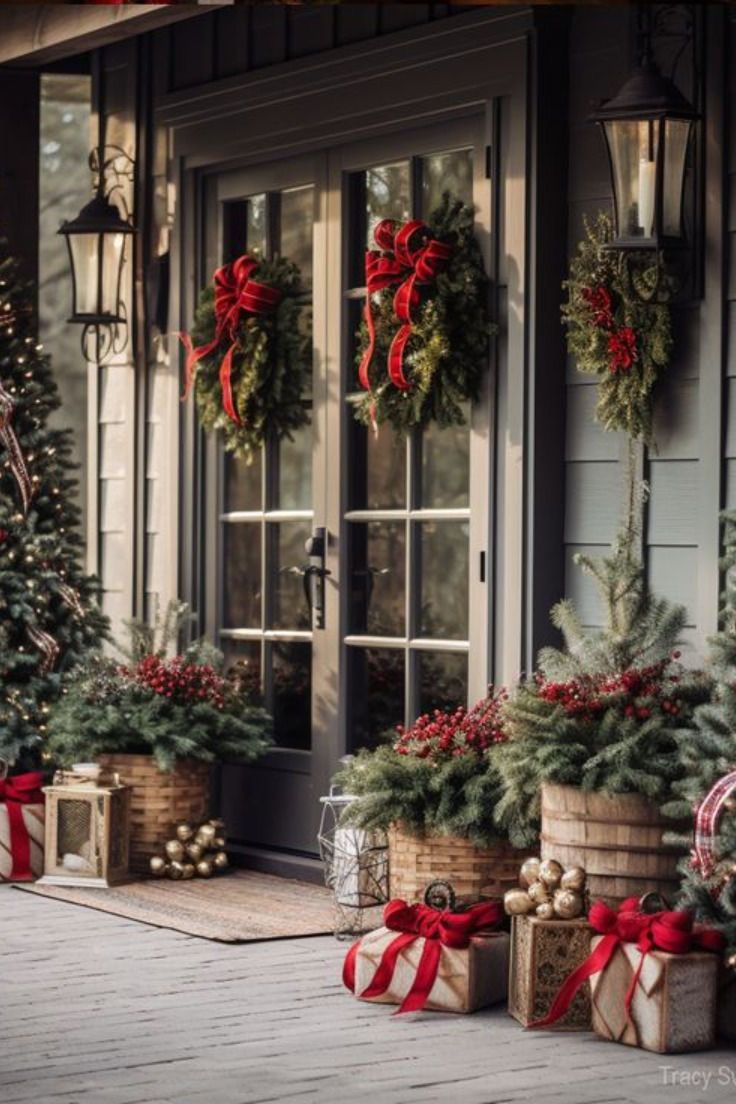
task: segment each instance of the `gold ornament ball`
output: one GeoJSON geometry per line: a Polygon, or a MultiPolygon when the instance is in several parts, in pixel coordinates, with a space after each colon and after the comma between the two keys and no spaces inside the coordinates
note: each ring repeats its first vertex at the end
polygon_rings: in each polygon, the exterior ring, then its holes
{"type": "Polygon", "coordinates": [[[212,876],[213,870],[212,862],[208,859],[203,859],[196,864],[196,872],[199,877],[208,878],[212,876]]]}
{"type": "Polygon", "coordinates": [[[583,897],[578,893],[569,889],[561,889],[556,892],[553,903],[553,911],[560,919],[574,919],[582,915],[584,908],[583,897]]]}
{"type": "Polygon", "coordinates": [[[214,855],[212,861],[213,865],[216,870],[226,870],[229,864],[228,857],[225,851],[219,850],[214,855]]]}
{"type": "Polygon", "coordinates": [[[540,859],[536,858],[529,858],[523,862],[520,871],[519,880],[522,887],[527,888],[535,882],[539,880],[540,859]]]}
{"type": "Polygon", "coordinates": [[[179,880],[183,878],[184,874],[184,864],[177,860],[175,860],[170,863],[168,870],[168,876],[173,880],[179,880]]]}
{"type": "Polygon", "coordinates": [[[182,880],[188,880],[194,878],[195,874],[195,866],[191,863],[184,863],[182,870],[182,880]]]}
{"type": "Polygon", "coordinates": [[[549,888],[555,888],[559,885],[564,872],[560,863],[555,860],[546,860],[541,863],[539,870],[539,879],[549,888]]]}
{"type": "Polygon", "coordinates": [[[161,877],[166,874],[167,866],[166,860],[159,856],[152,856],[149,861],[150,873],[157,877],[161,877]]]}
{"type": "Polygon", "coordinates": [[[539,904],[536,909],[536,913],[537,918],[547,921],[555,918],[555,911],[553,903],[548,901],[539,904]]]}
{"type": "Polygon", "coordinates": [[[560,883],[561,889],[571,890],[578,893],[582,893],[585,888],[587,875],[585,870],[581,867],[572,867],[563,873],[560,883]]]}
{"type": "Polygon", "coordinates": [[[187,822],[180,822],[176,828],[176,836],[182,843],[186,843],[192,839],[194,835],[194,828],[187,822]]]}
{"type": "Polygon", "coordinates": [[[213,841],[213,847],[219,850],[225,849],[226,844],[226,840],[224,836],[216,836],[213,841]]]}
{"type": "Polygon", "coordinates": [[[529,897],[535,906],[549,901],[549,893],[548,888],[542,881],[538,881],[531,884],[527,891],[529,897]]]}
{"type": "Polygon", "coordinates": [[[222,832],[225,828],[225,821],[220,818],[211,818],[207,823],[214,827],[217,832],[222,832]]]}
{"type": "Polygon", "coordinates": [[[199,843],[205,848],[211,847],[216,835],[216,830],[214,826],[210,824],[202,824],[198,830],[195,837],[195,842],[199,843]]]}
{"type": "Polygon", "coordinates": [[[189,859],[194,863],[196,863],[202,859],[204,853],[204,849],[202,845],[196,842],[191,842],[186,845],[186,853],[189,859]]]}
{"type": "Polygon", "coordinates": [[[173,861],[182,862],[185,853],[184,846],[180,840],[176,839],[171,839],[165,845],[165,851],[168,858],[173,861]]]}
{"type": "Polygon", "coordinates": [[[509,915],[525,915],[534,909],[535,906],[528,893],[522,889],[511,889],[504,894],[504,906],[505,912],[509,915]]]}

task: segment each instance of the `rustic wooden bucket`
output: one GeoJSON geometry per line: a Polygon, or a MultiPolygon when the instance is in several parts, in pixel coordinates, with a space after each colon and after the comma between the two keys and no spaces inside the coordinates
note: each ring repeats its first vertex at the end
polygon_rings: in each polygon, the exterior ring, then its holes
{"type": "Polygon", "coordinates": [[[390,896],[412,903],[423,899],[427,885],[434,880],[447,880],[459,897],[478,899],[482,896],[502,896],[505,890],[518,885],[518,873],[521,862],[527,853],[516,849],[504,841],[494,846],[482,848],[465,839],[434,834],[418,837],[407,830],[398,822],[388,830],[390,896]]]}
{"type": "Polygon", "coordinates": [[[639,794],[610,795],[582,791],[576,787],[546,784],[542,788],[541,857],[558,860],[565,867],[580,865],[587,870],[589,894],[592,900],[600,898],[615,906],[627,898],[657,891],[670,898],[677,892],[680,882],[676,866],[683,852],[664,844],[664,835],[682,826],[663,817],[656,805],[639,794]]]}
{"type": "Polygon", "coordinates": [[[175,825],[180,821],[200,822],[208,816],[210,799],[210,765],[196,760],[181,760],[171,772],[161,771],[153,756],[130,754],[104,754],[97,757],[100,765],[118,773],[121,781],[131,786],[130,819],[130,867],[132,872],[147,872],[152,855],[161,854],[165,842],[172,837],[175,825]]]}

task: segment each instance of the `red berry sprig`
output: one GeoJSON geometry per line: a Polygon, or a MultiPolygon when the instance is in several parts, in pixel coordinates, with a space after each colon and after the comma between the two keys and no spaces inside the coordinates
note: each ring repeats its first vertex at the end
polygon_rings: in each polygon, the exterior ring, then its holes
{"type": "Polygon", "coordinates": [[[437,762],[468,755],[482,756],[492,745],[504,742],[507,738],[503,728],[502,708],[509,695],[504,688],[494,694],[491,687],[488,697],[484,698],[469,711],[460,706],[451,712],[437,709],[430,713],[421,714],[410,727],[397,726],[398,737],[394,744],[394,749],[398,754],[437,762]]]}

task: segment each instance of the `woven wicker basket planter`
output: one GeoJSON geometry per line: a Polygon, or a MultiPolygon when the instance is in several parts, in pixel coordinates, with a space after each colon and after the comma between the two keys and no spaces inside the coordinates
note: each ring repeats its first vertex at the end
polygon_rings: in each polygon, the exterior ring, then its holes
{"type": "Polygon", "coordinates": [[[580,865],[587,870],[590,899],[602,898],[613,906],[627,898],[657,891],[670,898],[678,891],[680,881],[676,867],[683,852],[664,844],[664,833],[678,830],[678,824],[663,817],[655,804],[638,794],[609,795],[583,791],[575,787],[546,784],[542,787],[541,857],[557,859],[565,867],[580,865]]]}
{"type": "Polygon", "coordinates": [[[128,754],[105,754],[98,757],[100,765],[118,773],[122,782],[132,786],[130,809],[131,824],[130,855],[130,867],[132,872],[147,872],[151,855],[161,852],[163,843],[171,837],[176,822],[185,820],[193,822],[205,819],[209,812],[210,794],[210,765],[196,760],[183,760],[170,772],[162,771],[152,756],[128,754]]]}
{"type": "Polygon", "coordinates": [[[390,896],[412,903],[422,899],[427,886],[431,881],[439,879],[449,881],[459,896],[476,899],[491,896],[502,896],[505,890],[518,885],[518,874],[520,863],[527,853],[516,849],[504,842],[494,846],[482,848],[465,839],[432,834],[422,837],[411,834],[400,824],[395,824],[388,830],[390,896]]]}

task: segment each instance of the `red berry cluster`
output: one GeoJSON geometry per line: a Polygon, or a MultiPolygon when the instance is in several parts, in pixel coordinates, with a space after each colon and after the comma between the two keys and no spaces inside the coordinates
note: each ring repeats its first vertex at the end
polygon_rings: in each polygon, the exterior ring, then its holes
{"type": "Polygon", "coordinates": [[[605,330],[608,334],[609,369],[612,374],[629,371],[638,359],[638,351],[637,334],[633,328],[626,326],[616,329],[614,315],[612,294],[607,287],[601,285],[596,287],[586,287],[581,289],[581,295],[591,312],[593,325],[597,328],[605,330]]]}
{"type": "Polygon", "coordinates": [[[170,699],[176,704],[193,704],[204,701],[220,710],[225,707],[226,683],[210,665],[187,662],[183,656],[176,656],[167,660],[151,654],[139,662],[132,673],[134,681],[151,689],[157,694],[170,699]]]}
{"type": "Polygon", "coordinates": [[[503,689],[494,695],[492,688],[490,693],[468,712],[463,706],[451,712],[438,709],[421,715],[408,729],[397,725],[398,736],[393,748],[398,754],[439,761],[471,754],[479,756],[494,744],[503,742],[507,739],[503,729],[502,708],[509,695],[503,689]]]}
{"type": "Polygon", "coordinates": [[[618,706],[626,717],[646,721],[657,710],[672,717],[678,717],[682,707],[676,688],[680,680],[680,674],[666,672],[672,660],[678,660],[681,654],[675,651],[671,657],[656,664],[640,668],[631,668],[617,675],[585,676],[565,682],[546,681],[540,674],[536,676],[539,697],[551,703],[560,704],[568,715],[586,722],[595,722],[608,709],[618,706]]]}

